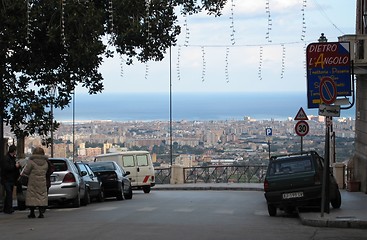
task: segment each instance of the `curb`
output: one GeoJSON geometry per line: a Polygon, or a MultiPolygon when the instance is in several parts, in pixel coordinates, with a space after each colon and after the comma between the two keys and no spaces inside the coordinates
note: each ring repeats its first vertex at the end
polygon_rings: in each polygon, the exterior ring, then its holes
{"type": "Polygon", "coordinates": [[[323,220],[319,219],[309,219],[303,218],[301,214],[299,216],[302,224],[305,225],[316,227],[320,227],[341,228],[350,228],[367,229],[367,221],[364,221],[356,218],[346,219],[339,219],[341,220],[335,219],[336,220],[327,219],[323,220]]]}
{"type": "Polygon", "coordinates": [[[171,186],[169,187],[155,187],[151,188],[152,191],[156,191],[156,190],[160,191],[161,190],[176,190],[191,191],[204,190],[221,191],[225,190],[238,191],[263,191],[263,188],[245,187],[216,187],[212,186],[202,187],[177,187],[171,186]]]}

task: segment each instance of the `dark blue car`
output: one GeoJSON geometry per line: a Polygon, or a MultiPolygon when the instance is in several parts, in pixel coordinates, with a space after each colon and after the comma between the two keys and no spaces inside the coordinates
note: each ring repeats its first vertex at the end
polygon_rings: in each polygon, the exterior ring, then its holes
{"type": "Polygon", "coordinates": [[[88,163],[93,172],[98,176],[102,183],[102,186],[104,190],[105,197],[116,197],[117,200],[132,199],[133,194],[131,184],[131,182],[127,176],[131,173],[129,171],[125,172],[116,162],[112,161],[105,161],[103,162],[92,162],[88,163]]]}

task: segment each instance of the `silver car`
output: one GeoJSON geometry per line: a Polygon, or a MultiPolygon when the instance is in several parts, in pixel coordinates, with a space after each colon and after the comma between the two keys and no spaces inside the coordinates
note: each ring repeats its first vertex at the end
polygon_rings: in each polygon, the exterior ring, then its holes
{"type": "Polygon", "coordinates": [[[73,207],[80,207],[81,204],[84,205],[88,204],[88,197],[86,193],[86,185],[74,163],[72,161],[65,158],[49,158],[50,162],[54,165],[55,170],[50,177],[51,181],[51,187],[49,188],[48,199],[50,203],[56,202],[57,203],[71,203],[73,207]]]}

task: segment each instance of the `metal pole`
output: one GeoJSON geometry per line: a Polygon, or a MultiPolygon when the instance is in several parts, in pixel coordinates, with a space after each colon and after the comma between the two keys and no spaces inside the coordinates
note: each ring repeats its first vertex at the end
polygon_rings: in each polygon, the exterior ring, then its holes
{"type": "MultiPolygon", "coordinates": [[[[332,121],[330,117],[326,117],[325,120],[326,133],[325,136],[325,146],[324,163],[323,176],[322,191],[321,212],[321,217],[325,216],[323,215],[325,210],[328,214],[329,212],[329,205],[330,205],[329,201],[330,197],[329,192],[329,176],[330,166],[329,168],[330,162],[330,126],[329,128],[331,121],[332,121]]],[[[328,41],[326,37],[325,38],[324,33],[321,33],[321,35],[319,39],[318,38],[318,42],[326,42],[328,41]]]]}
{"type": "Polygon", "coordinates": [[[51,100],[51,158],[55,157],[54,156],[54,144],[53,129],[53,97],[51,100]]]}
{"type": "Polygon", "coordinates": [[[271,151],[270,144],[270,140],[268,140],[268,147],[269,157],[269,161],[271,158],[271,151]]]}
{"type": "Polygon", "coordinates": [[[5,155],[5,149],[4,132],[4,128],[3,123],[4,125],[3,116],[5,110],[4,107],[4,87],[3,78],[1,78],[0,99],[0,165],[2,165],[3,158],[5,155]]]}
{"type": "Polygon", "coordinates": [[[303,136],[301,136],[301,153],[303,153],[303,136]]]}
{"type": "Polygon", "coordinates": [[[172,168],[173,162],[173,147],[172,130],[172,60],[171,45],[169,49],[170,63],[170,69],[169,74],[170,74],[169,78],[170,82],[170,116],[170,164],[172,168]]]}
{"type": "Polygon", "coordinates": [[[74,88],[73,97],[73,103],[72,120],[72,137],[73,141],[72,146],[73,144],[72,159],[74,163],[75,161],[75,90],[74,88]]]}

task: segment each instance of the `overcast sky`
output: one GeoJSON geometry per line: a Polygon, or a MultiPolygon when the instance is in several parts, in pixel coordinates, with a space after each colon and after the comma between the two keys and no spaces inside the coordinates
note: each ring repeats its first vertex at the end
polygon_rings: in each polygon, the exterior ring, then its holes
{"type": "Polygon", "coordinates": [[[168,92],[172,81],[172,92],[302,92],[306,93],[305,47],[312,42],[316,42],[322,32],[330,42],[337,42],[339,36],[355,33],[355,0],[228,0],[222,16],[217,18],[203,14],[184,17],[179,17],[178,21],[182,28],[182,32],[178,39],[177,46],[171,47],[171,54],[167,53],[165,60],[161,62],[149,62],[145,64],[137,62],[132,66],[127,66],[119,56],[106,60],[100,69],[105,79],[105,93],[126,92],[168,92]]]}

